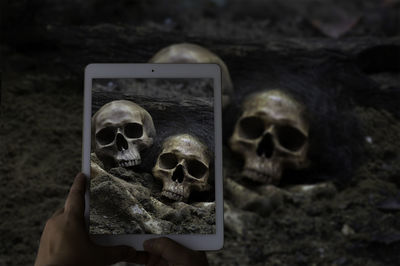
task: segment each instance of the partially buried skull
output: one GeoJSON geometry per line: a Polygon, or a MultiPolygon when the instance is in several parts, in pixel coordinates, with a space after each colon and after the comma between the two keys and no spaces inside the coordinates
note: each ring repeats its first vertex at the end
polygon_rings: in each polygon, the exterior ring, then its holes
{"type": "Polygon", "coordinates": [[[222,102],[223,106],[228,105],[230,96],[233,92],[233,87],[230,75],[227,67],[220,57],[213,53],[209,50],[201,46],[195,44],[187,43],[182,43],[178,44],[174,44],[164,48],[157,52],[149,61],[151,63],[215,63],[219,65],[221,69],[222,98],[222,102]]]}
{"type": "Polygon", "coordinates": [[[208,183],[210,158],[207,147],[202,142],[192,135],[186,134],[171,136],[165,140],[162,146],[162,150],[152,171],[154,176],[163,182],[162,196],[163,196],[175,201],[187,201],[190,195],[191,191],[207,191],[209,187],[208,183]]]}
{"type": "Polygon", "coordinates": [[[95,135],[95,152],[97,156],[104,164],[105,168],[109,168],[113,166],[129,167],[141,164],[141,157],[140,152],[149,147],[153,144],[153,139],[156,134],[152,118],[146,110],[133,102],[126,100],[117,100],[106,104],[99,109],[93,116],[92,121],[93,131],[95,135]]]}
{"type": "Polygon", "coordinates": [[[283,170],[285,167],[298,169],[306,167],[309,163],[307,158],[309,123],[305,117],[305,107],[285,92],[278,90],[271,90],[257,93],[248,97],[244,102],[242,115],[238,120],[235,126],[234,132],[230,139],[229,143],[232,150],[242,156],[244,160],[242,175],[254,181],[267,184],[276,184],[280,181],[283,170]]]}

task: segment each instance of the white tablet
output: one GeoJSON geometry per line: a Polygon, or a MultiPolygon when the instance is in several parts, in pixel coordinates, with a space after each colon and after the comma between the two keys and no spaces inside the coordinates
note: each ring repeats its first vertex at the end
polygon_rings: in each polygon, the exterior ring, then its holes
{"type": "Polygon", "coordinates": [[[217,250],[223,247],[223,202],[221,104],[221,78],[220,67],[215,64],[89,64],[85,70],[83,144],[82,172],[88,177],[86,195],[85,217],[91,239],[98,244],[107,245],[128,245],[143,251],[142,242],[153,237],[166,236],[193,250],[217,250]]]}

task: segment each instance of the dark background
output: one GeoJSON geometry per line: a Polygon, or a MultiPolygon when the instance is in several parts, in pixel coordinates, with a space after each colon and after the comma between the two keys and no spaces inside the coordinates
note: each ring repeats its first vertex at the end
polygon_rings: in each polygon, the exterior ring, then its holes
{"type": "MultiPolygon", "coordinates": [[[[256,215],[243,236],[226,227],[224,250],[208,253],[210,265],[366,265],[396,265],[400,259],[400,149],[399,72],[400,38],[399,34],[400,4],[398,0],[338,1],[329,0],[273,1],[204,0],[200,1],[94,1],[7,0],[1,2],[1,57],[0,182],[0,265],[32,265],[45,221],[63,203],[74,176],[80,169],[83,90],[83,71],[86,64],[100,62],[146,62],[160,49],[173,43],[190,42],[204,46],[216,53],[225,61],[230,71],[235,89],[230,110],[238,115],[239,102],[250,92],[273,86],[285,87],[305,103],[312,113],[315,145],[310,155],[316,162],[309,172],[299,174],[303,178],[293,183],[319,182],[332,179],[336,185],[335,191],[302,196],[298,201],[281,202],[268,216],[256,215]]],[[[225,145],[225,172],[232,173],[235,160],[225,145]]],[[[224,120],[226,139],[236,116],[224,120]]]]}

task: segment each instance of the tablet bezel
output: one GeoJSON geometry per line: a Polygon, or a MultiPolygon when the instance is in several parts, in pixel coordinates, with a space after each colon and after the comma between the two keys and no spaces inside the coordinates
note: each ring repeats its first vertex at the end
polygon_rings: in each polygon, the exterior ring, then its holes
{"type": "Polygon", "coordinates": [[[122,245],[126,245],[131,246],[138,250],[143,250],[143,241],[152,238],[164,236],[168,237],[189,248],[195,250],[218,250],[222,248],[224,239],[223,216],[223,184],[222,161],[222,127],[221,94],[221,71],[219,65],[215,64],[89,64],[85,69],[84,92],[83,136],[82,157],[82,171],[87,177],[87,182],[85,196],[85,218],[87,229],[89,224],[90,157],[91,149],[91,124],[92,102],[92,80],[98,78],[207,78],[212,78],[214,86],[214,106],[215,168],[215,203],[216,233],[211,235],[207,234],[157,235],[153,234],[111,235],[90,235],[90,238],[96,243],[107,246],[122,245]]]}

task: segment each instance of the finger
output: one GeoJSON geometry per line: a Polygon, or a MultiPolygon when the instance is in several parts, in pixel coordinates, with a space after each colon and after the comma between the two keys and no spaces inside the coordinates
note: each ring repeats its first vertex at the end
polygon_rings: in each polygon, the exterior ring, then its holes
{"type": "Polygon", "coordinates": [[[94,248],[94,252],[91,254],[95,254],[94,256],[97,261],[97,264],[102,265],[107,265],[112,264],[123,261],[130,261],[134,260],[137,256],[136,251],[134,248],[127,246],[109,246],[111,247],[97,246],[97,244],[94,248]]]}
{"type": "Polygon", "coordinates": [[[52,218],[57,216],[63,213],[64,212],[64,208],[59,208],[61,209],[56,210],[52,216],[50,217],[52,218]]]}
{"type": "Polygon", "coordinates": [[[85,192],[86,178],[84,174],[80,173],[75,177],[75,178],[73,183],[70,189],[70,191],[66,200],[64,208],[65,208],[65,212],[67,212],[82,216],[84,215],[85,201],[85,192]]]}
{"type": "Polygon", "coordinates": [[[153,255],[157,255],[163,258],[168,261],[184,261],[193,254],[193,251],[185,247],[170,239],[165,237],[150,239],[145,241],[143,246],[145,250],[153,255]]]}

